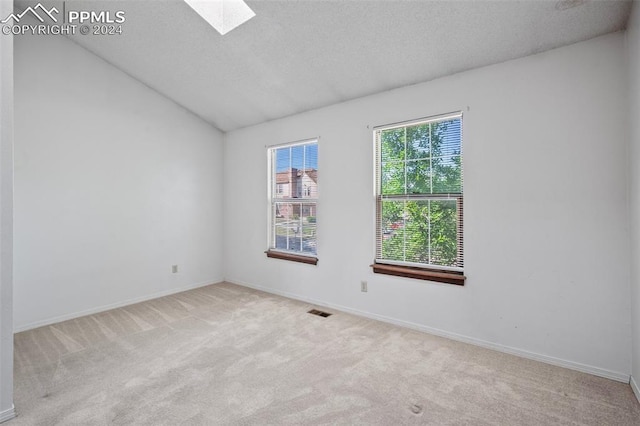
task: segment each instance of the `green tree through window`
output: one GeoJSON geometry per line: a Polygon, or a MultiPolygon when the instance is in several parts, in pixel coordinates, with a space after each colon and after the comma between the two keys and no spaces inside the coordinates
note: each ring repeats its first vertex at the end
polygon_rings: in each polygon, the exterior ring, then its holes
{"type": "Polygon", "coordinates": [[[375,129],[378,168],[377,178],[377,213],[378,223],[376,261],[388,261],[429,266],[463,268],[462,231],[462,208],[463,204],[461,138],[462,129],[461,114],[437,119],[429,119],[404,125],[375,129]]]}

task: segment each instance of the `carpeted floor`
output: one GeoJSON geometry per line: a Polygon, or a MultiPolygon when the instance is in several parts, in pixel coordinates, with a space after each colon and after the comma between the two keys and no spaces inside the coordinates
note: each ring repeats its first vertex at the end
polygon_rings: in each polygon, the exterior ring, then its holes
{"type": "Polygon", "coordinates": [[[310,305],[229,284],[218,284],[17,334],[15,338],[15,401],[18,417],[7,425],[91,425],[114,424],[158,425],[273,424],[341,424],[526,425],[640,425],[640,407],[628,385],[338,312],[326,319],[308,314],[310,305]]]}

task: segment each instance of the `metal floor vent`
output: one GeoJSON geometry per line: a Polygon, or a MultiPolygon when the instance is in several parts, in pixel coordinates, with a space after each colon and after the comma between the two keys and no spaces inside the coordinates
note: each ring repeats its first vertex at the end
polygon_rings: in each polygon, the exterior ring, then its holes
{"type": "Polygon", "coordinates": [[[309,311],[308,312],[308,313],[322,317],[328,317],[332,315],[333,314],[313,309],[309,311]]]}

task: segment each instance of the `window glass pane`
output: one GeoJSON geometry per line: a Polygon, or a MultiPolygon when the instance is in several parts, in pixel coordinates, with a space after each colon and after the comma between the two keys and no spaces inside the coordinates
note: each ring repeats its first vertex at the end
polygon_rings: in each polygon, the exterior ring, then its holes
{"type": "Polygon", "coordinates": [[[383,164],[388,162],[397,161],[403,161],[406,159],[405,154],[405,133],[403,128],[398,129],[382,130],[381,133],[381,160],[383,164]]]}
{"type": "Polygon", "coordinates": [[[276,168],[276,172],[282,172],[288,170],[290,166],[291,156],[291,151],[289,147],[283,148],[274,150],[274,160],[276,168]]]}
{"type": "Polygon", "coordinates": [[[303,168],[304,156],[304,146],[295,146],[290,148],[291,150],[291,167],[295,168],[295,169],[299,170],[303,168]]]}
{"type": "Polygon", "coordinates": [[[285,250],[300,251],[301,245],[301,224],[300,217],[301,205],[298,203],[275,203],[276,212],[275,217],[275,248],[285,250]]]}
{"type": "Polygon", "coordinates": [[[302,188],[301,183],[302,171],[304,163],[304,153],[305,151],[304,146],[296,146],[291,148],[291,160],[290,178],[291,182],[290,191],[290,198],[302,198],[302,188]]]}
{"type": "Polygon", "coordinates": [[[405,184],[405,161],[392,161],[394,162],[383,163],[381,173],[381,186],[382,184],[381,192],[383,195],[404,194],[406,193],[405,184]]]}
{"type": "Polygon", "coordinates": [[[458,220],[456,200],[439,200],[435,201],[429,201],[429,235],[430,263],[434,265],[447,266],[457,266],[457,226],[458,220]]]}
{"type": "Polygon", "coordinates": [[[274,197],[278,198],[291,198],[291,173],[287,170],[276,173],[275,180],[276,185],[274,197]]]}
{"type": "Polygon", "coordinates": [[[419,160],[407,161],[406,166],[406,176],[407,194],[431,194],[431,162],[429,158],[424,160],[419,160]]]}
{"type": "Polygon", "coordinates": [[[461,120],[455,119],[432,124],[432,134],[433,156],[431,160],[432,164],[433,180],[433,193],[462,193],[461,156],[461,120]]]}
{"type": "Polygon", "coordinates": [[[318,166],[317,161],[318,163],[318,148],[317,144],[310,144],[305,146],[305,158],[304,169],[312,169],[317,170],[318,166]]]}
{"type": "Polygon", "coordinates": [[[425,159],[431,157],[430,124],[422,124],[420,125],[406,127],[407,151],[407,159],[425,159]]]}
{"type": "Polygon", "coordinates": [[[382,250],[382,257],[386,259],[402,261],[404,258],[404,201],[382,201],[381,226],[382,250]]]}
{"type": "Polygon", "coordinates": [[[290,227],[292,219],[292,205],[289,203],[275,203],[274,226],[274,230],[275,236],[274,247],[278,249],[287,250],[289,249],[289,239],[290,227]]]}
{"type": "Polygon", "coordinates": [[[432,175],[433,193],[437,194],[458,193],[462,193],[461,158],[459,155],[452,155],[448,157],[440,157],[432,159],[432,175]]]}
{"type": "Polygon", "coordinates": [[[461,120],[458,118],[456,119],[432,123],[431,128],[432,156],[433,157],[457,155],[461,154],[461,120]]]}
{"type": "Polygon", "coordinates": [[[403,261],[418,263],[429,263],[429,201],[407,201],[405,207],[406,229],[407,234],[406,239],[405,257],[403,261]]]}
{"type": "Polygon", "coordinates": [[[301,205],[301,225],[302,251],[306,253],[316,254],[316,226],[317,222],[316,213],[316,203],[305,203],[301,205]]]}

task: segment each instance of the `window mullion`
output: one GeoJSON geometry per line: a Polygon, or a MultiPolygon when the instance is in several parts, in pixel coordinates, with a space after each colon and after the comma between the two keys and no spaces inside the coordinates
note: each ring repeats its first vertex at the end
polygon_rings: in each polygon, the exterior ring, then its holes
{"type": "Polygon", "coordinates": [[[403,204],[403,261],[406,261],[406,246],[407,242],[406,241],[407,232],[406,227],[407,207],[407,200],[405,200],[403,204]]]}
{"type": "MultiPolygon", "coordinates": [[[[408,174],[407,141],[407,127],[404,127],[404,191],[405,195],[408,194],[407,179],[408,174]]],[[[406,261],[407,230],[406,228],[407,206],[407,200],[405,199],[403,206],[403,260],[406,261]]]]}
{"type": "Polygon", "coordinates": [[[429,190],[430,188],[430,193],[433,193],[433,164],[432,160],[433,156],[432,145],[432,123],[429,123],[429,145],[428,143],[429,149],[429,179],[430,183],[429,190]]]}
{"type": "Polygon", "coordinates": [[[430,264],[432,263],[431,248],[431,216],[431,200],[427,200],[427,216],[428,214],[427,220],[428,238],[427,242],[428,252],[428,263],[430,264]]]}

